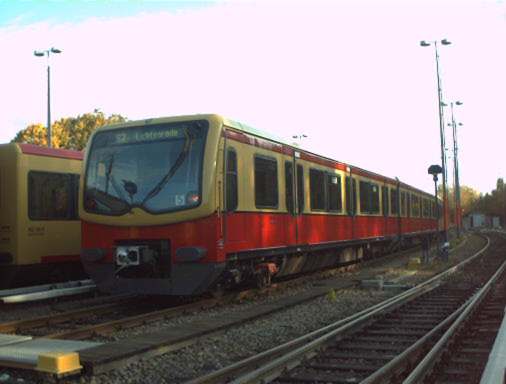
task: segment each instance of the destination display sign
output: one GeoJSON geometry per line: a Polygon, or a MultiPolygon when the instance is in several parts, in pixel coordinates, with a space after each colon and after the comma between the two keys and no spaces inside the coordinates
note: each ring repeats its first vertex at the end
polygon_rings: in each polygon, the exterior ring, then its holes
{"type": "Polygon", "coordinates": [[[123,131],[113,133],[113,145],[130,144],[143,142],[158,141],[162,140],[184,138],[185,126],[181,126],[179,127],[169,127],[165,128],[159,127],[155,129],[149,128],[137,129],[121,130],[123,131]]]}

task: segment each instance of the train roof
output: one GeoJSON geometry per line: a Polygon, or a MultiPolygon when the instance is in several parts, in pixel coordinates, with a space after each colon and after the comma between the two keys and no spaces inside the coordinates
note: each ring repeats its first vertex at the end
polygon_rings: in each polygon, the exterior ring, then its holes
{"type": "Polygon", "coordinates": [[[378,179],[394,184],[399,182],[401,187],[410,189],[427,195],[431,194],[403,182],[395,178],[388,177],[356,166],[323,156],[295,146],[291,143],[281,138],[238,121],[216,114],[196,114],[194,115],[186,115],[145,119],[135,120],[113,124],[99,128],[97,131],[102,130],[134,126],[145,125],[183,120],[216,118],[221,120],[224,125],[247,134],[274,142],[290,148],[295,151],[299,151],[329,162],[340,164],[346,167],[350,167],[353,171],[378,179]]]}
{"type": "Polygon", "coordinates": [[[20,149],[21,153],[29,155],[43,156],[48,157],[70,159],[83,161],[83,152],[79,151],[57,148],[51,148],[35,145],[34,144],[20,143],[6,144],[9,145],[16,145],[20,149]]]}
{"type": "Polygon", "coordinates": [[[293,149],[294,150],[307,153],[330,162],[341,164],[352,169],[353,170],[373,177],[380,178],[391,183],[395,183],[399,182],[402,187],[407,188],[426,194],[430,194],[424,191],[403,182],[395,178],[388,177],[356,166],[323,156],[295,146],[291,143],[270,134],[234,120],[222,117],[224,124],[233,128],[258,137],[273,141],[293,149]]]}

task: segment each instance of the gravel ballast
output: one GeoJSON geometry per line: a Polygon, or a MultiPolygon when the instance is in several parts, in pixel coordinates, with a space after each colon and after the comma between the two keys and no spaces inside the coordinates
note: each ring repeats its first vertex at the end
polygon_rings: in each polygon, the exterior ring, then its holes
{"type": "MultiPolygon", "coordinates": [[[[69,383],[173,383],[182,382],[220,368],[259,352],[273,347],[350,315],[392,296],[395,292],[359,289],[336,290],[336,295],[328,295],[257,320],[233,328],[217,336],[211,336],[197,343],[180,350],[133,363],[122,369],[90,377],[82,377],[63,381],[69,383]]],[[[287,295],[296,295],[311,288],[313,283],[309,281],[265,296],[260,295],[251,300],[197,312],[166,321],[160,321],[147,325],[117,332],[110,337],[102,337],[102,341],[116,340],[199,319],[203,320],[217,316],[243,310],[257,304],[278,299],[287,295]]],[[[421,266],[415,271],[407,269],[405,265],[408,259],[417,256],[421,252],[413,252],[398,259],[387,259],[382,266],[372,267],[342,275],[348,278],[359,279],[366,269],[372,274],[385,275],[385,279],[398,279],[404,284],[412,284],[428,278],[449,266],[445,263],[433,263],[428,266],[421,266]]],[[[459,248],[449,259],[452,264],[473,254],[483,246],[486,241],[476,236],[472,236],[463,247],[459,248]]],[[[15,377],[44,383],[44,379],[36,378],[32,373],[7,370],[0,370],[15,377]]]]}

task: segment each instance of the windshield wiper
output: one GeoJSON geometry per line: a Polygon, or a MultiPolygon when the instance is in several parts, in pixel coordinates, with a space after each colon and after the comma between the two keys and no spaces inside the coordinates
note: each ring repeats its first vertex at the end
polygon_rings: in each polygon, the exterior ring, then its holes
{"type": "Polygon", "coordinates": [[[194,137],[193,133],[187,131],[190,129],[188,128],[184,130],[185,136],[185,142],[183,148],[178,156],[176,160],[169,170],[157,184],[146,196],[142,201],[141,206],[143,206],[149,200],[157,195],[165,186],[174,175],[179,167],[181,166],[185,159],[191,147],[194,137]]]}
{"type": "Polygon", "coordinates": [[[105,191],[104,191],[106,195],[110,195],[108,191],[109,189],[109,183],[112,185],[114,190],[118,196],[117,197],[121,200],[125,202],[128,206],[130,206],[127,201],[125,196],[124,195],[115,178],[112,174],[112,170],[115,159],[115,155],[113,153],[110,158],[106,173],[106,182],[105,191]]]}

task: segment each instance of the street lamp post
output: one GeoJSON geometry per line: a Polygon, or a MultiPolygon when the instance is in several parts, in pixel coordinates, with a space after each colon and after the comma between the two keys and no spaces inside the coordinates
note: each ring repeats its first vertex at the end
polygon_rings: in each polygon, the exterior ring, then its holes
{"type": "Polygon", "coordinates": [[[300,134],[296,135],[293,135],[292,138],[298,140],[298,143],[293,143],[296,144],[298,146],[300,146],[302,141],[302,139],[304,139],[308,137],[306,134],[300,134]]]}
{"type": "MultiPolygon", "coordinates": [[[[451,122],[453,134],[453,147],[454,169],[454,180],[455,186],[454,190],[455,210],[455,217],[457,232],[457,236],[460,237],[461,229],[461,200],[460,191],[459,172],[458,155],[457,132],[457,124],[454,117],[454,111],[453,107],[455,103],[451,102],[451,116],[452,122],[451,122]]],[[[455,105],[459,106],[463,104],[462,102],[456,100],[455,105]]],[[[459,126],[462,126],[462,123],[458,123],[459,126]]]]}
{"type": "MultiPolygon", "coordinates": [[[[421,41],[420,44],[423,47],[427,47],[433,44],[435,49],[436,69],[437,80],[438,102],[439,123],[440,129],[441,155],[442,176],[443,196],[443,233],[445,244],[448,240],[448,213],[447,190],[446,164],[445,143],[445,136],[443,112],[442,90],[439,66],[438,41],[431,42],[421,41]]],[[[441,40],[441,45],[449,45],[452,43],[446,39],[441,40]]]]}
{"type": "Polygon", "coordinates": [[[62,53],[59,49],[53,47],[49,49],[42,51],[34,51],[34,56],[40,57],[47,56],[47,143],[48,147],[51,147],[51,122],[50,99],[50,65],[49,58],[51,53],[56,54],[62,53]]]}

